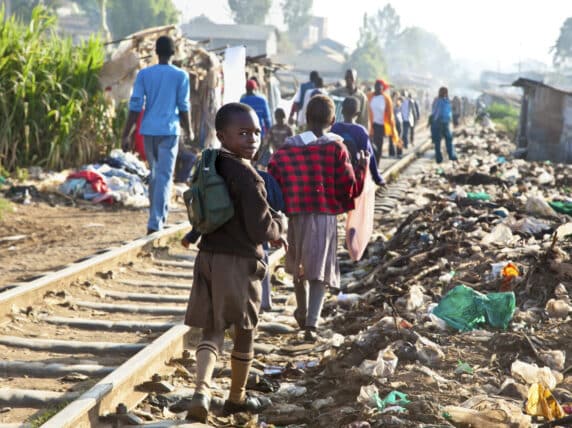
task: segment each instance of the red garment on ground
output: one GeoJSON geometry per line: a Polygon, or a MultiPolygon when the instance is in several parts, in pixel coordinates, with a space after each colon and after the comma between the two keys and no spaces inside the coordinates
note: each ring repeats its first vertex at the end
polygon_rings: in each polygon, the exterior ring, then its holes
{"type": "Polygon", "coordinates": [[[142,161],[146,161],[145,151],[144,146],[144,137],[140,134],[140,130],[143,117],[145,109],[140,112],[138,119],[136,123],[134,138],[134,146],[135,152],[139,154],[139,156],[142,161]]]}
{"type": "Polygon", "coordinates": [[[99,173],[94,171],[87,170],[83,170],[70,174],[67,179],[73,179],[82,178],[86,180],[92,187],[95,192],[104,194],[109,192],[109,189],[105,180],[103,176],[99,173]]]}

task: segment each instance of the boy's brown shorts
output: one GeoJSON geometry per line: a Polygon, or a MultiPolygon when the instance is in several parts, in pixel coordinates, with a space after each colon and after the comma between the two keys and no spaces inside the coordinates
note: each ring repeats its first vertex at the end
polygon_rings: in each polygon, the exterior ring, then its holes
{"type": "Polygon", "coordinates": [[[261,300],[261,281],[266,274],[267,268],[266,264],[256,258],[244,257],[228,254],[199,251],[195,261],[193,284],[185,318],[185,324],[195,327],[217,331],[225,330],[233,324],[237,327],[244,329],[253,329],[257,326],[261,300]]]}

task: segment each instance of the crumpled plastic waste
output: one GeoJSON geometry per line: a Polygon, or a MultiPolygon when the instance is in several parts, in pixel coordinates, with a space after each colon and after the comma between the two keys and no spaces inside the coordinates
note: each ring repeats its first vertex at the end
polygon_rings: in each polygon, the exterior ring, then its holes
{"type": "MultiPolygon", "coordinates": [[[[559,381],[552,370],[548,367],[539,367],[535,364],[530,364],[516,359],[511,366],[511,373],[513,377],[518,378],[530,385],[532,384],[539,383],[552,390],[555,388],[559,381]]],[[[559,378],[563,378],[561,374],[559,378]]]]}
{"type": "Polygon", "coordinates": [[[555,212],[547,202],[540,196],[532,196],[527,199],[525,210],[529,214],[534,215],[542,217],[555,217],[555,212]]]}
{"type": "Polygon", "coordinates": [[[497,328],[506,329],[514,314],[516,305],[514,292],[510,292],[482,294],[469,287],[463,285],[459,285],[444,296],[433,311],[433,314],[444,320],[452,327],[461,331],[470,331],[484,324],[488,324],[492,327],[497,328]]]}
{"type": "Polygon", "coordinates": [[[526,405],[526,414],[533,416],[541,416],[550,421],[562,418],[566,416],[566,414],[558,402],[553,396],[550,390],[540,383],[535,383],[529,388],[528,395],[528,399],[526,405]]]}
{"type": "Polygon", "coordinates": [[[364,360],[358,369],[364,375],[382,378],[391,377],[395,372],[398,362],[398,358],[389,347],[379,351],[378,356],[376,361],[372,360],[364,360]]]}
{"type": "Polygon", "coordinates": [[[513,239],[513,235],[511,229],[506,225],[501,223],[501,224],[496,225],[494,229],[481,240],[481,244],[490,245],[504,246],[509,244],[513,239]]]}
{"type": "Polygon", "coordinates": [[[549,206],[555,211],[559,213],[568,215],[572,215],[572,202],[566,201],[553,201],[548,203],[549,206]]]}
{"type": "Polygon", "coordinates": [[[393,406],[404,406],[410,402],[407,397],[407,394],[394,390],[389,393],[386,397],[381,400],[378,394],[377,397],[376,402],[378,410],[382,411],[388,407],[393,406]]]}
{"type": "Polygon", "coordinates": [[[491,197],[488,193],[484,192],[467,192],[467,198],[471,200],[482,201],[490,201],[491,197]]]}
{"type": "Polygon", "coordinates": [[[500,290],[502,292],[511,291],[511,285],[514,279],[520,276],[520,272],[517,266],[512,263],[507,263],[502,270],[501,274],[502,278],[502,284],[500,290]]]}
{"type": "Polygon", "coordinates": [[[551,226],[545,222],[539,219],[532,217],[528,217],[517,220],[509,220],[507,223],[513,232],[527,235],[531,235],[535,236],[540,235],[547,233],[552,230],[551,226]]]}
{"type": "Polygon", "coordinates": [[[531,417],[522,413],[520,407],[506,400],[480,395],[469,399],[460,406],[445,406],[443,409],[443,416],[456,424],[464,424],[461,426],[469,426],[473,428],[530,428],[531,424],[531,417]]]}

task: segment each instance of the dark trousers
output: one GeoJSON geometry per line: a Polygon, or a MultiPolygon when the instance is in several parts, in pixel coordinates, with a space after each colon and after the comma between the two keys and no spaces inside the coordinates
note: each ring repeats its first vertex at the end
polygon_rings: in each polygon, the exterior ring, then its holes
{"type": "Polygon", "coordinates": [[[410,138],[409,140],[412,146],[414,145],[415,127],[415,125],[411,125],[413,126],[410,126],[410,138]]]}
{"type": "Polygon", "coordinates": [[[375,123],[373,125],[373,146],[377,160],[381,159],[383,152],[384,135],[384,125],[375,123]]]}
{"type": "Polygon", "coordinates": [[[451,161],[457,160],[457,158],[453,144],[453,138],[451,133],[449,123],[436,123],[431,126],[431,131],[432,139],[435,149],[435,156],[437,164],[443,162],[443,156],[441,152],[441,141],[444,137],[445,140],[446,148],[448,156],[451,161]]]}
{"type": "Polygon", "coordinates": [[[403,124],[402,137],[404,148],[407,149],[409,145],[409,139],[410,135],[411,125],[409,121],[404,121],[403,124]]]}

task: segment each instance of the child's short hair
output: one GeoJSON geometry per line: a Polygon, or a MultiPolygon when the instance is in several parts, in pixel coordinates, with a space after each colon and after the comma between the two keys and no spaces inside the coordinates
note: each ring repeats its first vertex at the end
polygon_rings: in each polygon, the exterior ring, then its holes
{"type": "Polygon", "coordinates": [[[215,118],[215,131],[221,131],[226,127],[230,121],[233,115],[239,113],[246,113],[248,114],[254,111],[250,106],[242,103],[238,103],[234,102],[223,105],[218,111],[215,118]]]}
{"type": "Polygon", "coordinates": [[[169,57],[173,56],[175,53],[175,43],[173,39],[168,36],[160,36],[156,41],[156,52],[158,56],[169,57]]]}
{"type": "Polygon", "coordinates": [[[275,117],[280,117],[278,116],[285,118],[286,116],[285,111],[281,108],[276,108],[274,113],[275,117]]]}
{"type": "Polygon", "coordinates": [[[306,116],[307,123],[312,123],[321,126],[329,126],[333,122],[335,113],[335,107],[331,98],[325,95],[314,95],[307,105],[306,116]]]}
{"type": "Polygon", "coordinates": [[[359,111],[359,104],[360,104],[358,99],[352,96],[345,98],[342,104],[342,113],[349,116],[353,117],[357,115],[359,111]]]}

